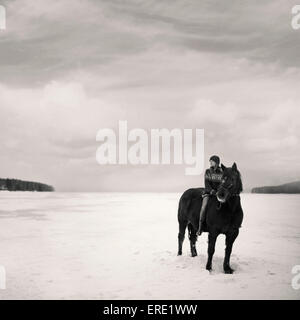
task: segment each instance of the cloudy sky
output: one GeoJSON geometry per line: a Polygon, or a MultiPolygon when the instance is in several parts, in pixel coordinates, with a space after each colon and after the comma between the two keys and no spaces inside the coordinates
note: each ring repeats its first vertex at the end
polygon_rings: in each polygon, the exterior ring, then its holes
{"type": "Polygon", "coordinates": [[[300,179],[300,89],[300,30],[291,29],[292,9],[296,2],[287,0],[216,1],[176,0],[1,0],[7,11],[7,29],[0,32],[0,113],[1,117],[0,154],[0,176],[45,182],[53,185],[59,191],[183,191],[186,187],[203,186],[203,176],[185,176],[183,166],[175,165],[101,166],[96,161],[96,151],[99,146],[95,136],[100,128],[117,128],[119,120],[128,120],[128,128],[142,128],[146,130],[153,128],[203,128],[205,132],[205,166],[211,154],[218,154],[225,165],[231,165],[235,160],[242,174],[245,187],[283,183],[300,179]]]}

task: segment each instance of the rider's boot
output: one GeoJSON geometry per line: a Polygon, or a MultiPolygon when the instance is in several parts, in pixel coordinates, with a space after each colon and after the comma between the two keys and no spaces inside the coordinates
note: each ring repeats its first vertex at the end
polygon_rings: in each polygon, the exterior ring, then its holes
{"type": "Polygon", "coordinates": [[[205,215],[206,207],[208,202],[209,196],[207,195],[205,195],[203,199],[201,208],[199,218],[199,225],[197,233],[197,235],[201,235],[203,230],[204,221],[205,219],[205,215]]]}

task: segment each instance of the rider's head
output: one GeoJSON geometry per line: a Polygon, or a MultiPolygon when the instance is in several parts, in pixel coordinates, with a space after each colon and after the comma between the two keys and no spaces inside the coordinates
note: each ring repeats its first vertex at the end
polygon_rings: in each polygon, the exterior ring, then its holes
{"type": "Polygon", "coordinates": [[[218,156],[214,155],[212,156],[211,156],[209,160],[210,164],[210,166],[215,168],[215,167],[219,166],[220,162],[220,158],[218,156]]]}

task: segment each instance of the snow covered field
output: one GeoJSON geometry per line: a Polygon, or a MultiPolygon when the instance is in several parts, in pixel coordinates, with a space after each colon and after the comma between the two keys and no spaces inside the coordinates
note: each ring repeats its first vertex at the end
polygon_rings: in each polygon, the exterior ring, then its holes
{"type": "Polygon", "coordinates": [[[177,257],[177,236],[178,232],[177,207],[180,194],[172,193],[58,193],[0,192],[0,264],[6,268],[6,290],[0,290],[0,299],[300,299],[300,290],[292,289],[291,282],[294,276],[291,272],[293,265],[300,265],[300,195],[264,195],[242,194],[242,203],[244,214],[244,222],[233,248],[231,263],[236,272],[232,275],[223,275],[222,266],[224,251],[224,236],[219,236],[213,263],[214,271],[210,274],[205,269],[207,245],[207,234],[202,234],[197,243],[198,256],[194,258],[190,257],[188,236],[186,232],[182,256],[177,257]]]}

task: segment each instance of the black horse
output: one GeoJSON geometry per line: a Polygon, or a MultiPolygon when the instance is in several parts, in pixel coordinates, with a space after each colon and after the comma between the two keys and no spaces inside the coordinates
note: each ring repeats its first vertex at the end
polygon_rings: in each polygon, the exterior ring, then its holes
{"type": "MultiPolygon", "coordinates": [[[[230,267],[230,257],[233,244],[239,233],[239,229],[243,220],[243,211],[241,205],[239,193],[243,190],[241,175],[237,168],[235,162],[232,167],[226,167],[222,164],[223,173],[222,180],[215,196],[210,196],[207,206],[206,218],[204,226],[204,231],[208,232],[208,258],[206,268],[209,272],[212,268],[212,260],[215,249],[215,244],[219,234],[225,234],[226,238],[226,242],[225,257],[223,267],[225,273],[233,273],[234,270],[230,267]]],[[[202,196],[203,188],[193,188],[185,191],[182,195],[179,202],[178,213],[179,230],[178,239],[178,255],[182,255],[182,245],[184,240],[186,227],[188,226],[191,251],[192,257],[197,256],[196,244],[197,238],[197,232],[199,224],[199,214],[202,203],[202,196]]]]}

